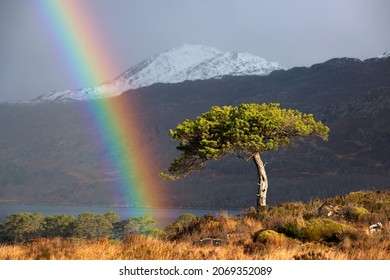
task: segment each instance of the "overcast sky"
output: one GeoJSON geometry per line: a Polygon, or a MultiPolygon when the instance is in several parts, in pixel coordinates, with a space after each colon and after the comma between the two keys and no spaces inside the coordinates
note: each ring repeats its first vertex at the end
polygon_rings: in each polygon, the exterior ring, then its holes
{"type": "MultiPolygon", "coordinates": [[[[276,61],[288,67],[301,66],[309,66],[336,57],[354,57],[362,59],[375,57],[390,49],[390,0],[302,0],[298,1],[284,0],[269,1],[253,0],[84,0],[85,4],[90,6],[88,11],[100,30],[100,36],[109,42],[109,53],[118,69],[114,77],[105,77],[110,80],[145,58],[183,43],[194,43],[207,45],[227,51],[245,51],[262,57],[270,61],[276,61]]],[[[35,9],[31,8],[35,0],[0,0],[0,102],[31,99],[49,91],[77,88],[85,85],[72,84],[64,78],[66,69],[55,58],[59,53],[53,44],[49,44],[50,39],[35,9]]]]}

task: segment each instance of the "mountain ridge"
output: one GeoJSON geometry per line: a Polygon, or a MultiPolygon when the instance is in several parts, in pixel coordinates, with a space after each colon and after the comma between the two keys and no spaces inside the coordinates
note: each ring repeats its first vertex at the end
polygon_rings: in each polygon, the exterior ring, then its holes
{"type": "Polygon", "coordinates": [[[34,103],[79,101],[98,98],[107,98],[120,95],[128,90],[150,86],[157,83],[177,83],[188,81],[211,79],[219,79],[224,76],[277,75],[278,72],[293,69],[308,69],[333,63],[343,64],[347,61],[359,63],[371,60],[386,59],[390,58],[390,51],[387,51],[376,57],[362,60],[357,58],[346,57],[332,58],[324,62],[316,63],[310,66],[300,66],[289,68],[282,65],[276,62],[269,62],[262,58],[246,52],[234,52],[220,51],[219,49],[198,44],[183,44],[149,57],[125,71],[114,79],[96,86],[76,89],[72,90],[57,90],[46,93],[30,100],[7,101],[3,103],[10,103],[29,104],[34,103]],[[186,56],[190,60],[194,61],[184,67],[178,63],[179,68],[170,66],[170,61],[179,60],[186,56]],[[152,75],[149,79],[143,78],[154,72],[158,72],[152,68],[164,68],[160,72],[165,72],[170,69],[170,75],[161,76],[157,77],[152,75]],[[165,62],[160,58],[165,56],[165,62]],[[146,73],[140,74],[144,69],[146,73]],[[178,55],[179,59],[174,57],[178,55]]]}
{"type": "Polygon", "coordinates": [[[246,52],[226,52],[219,49],[198,44],[183,44],[155,55],[149,57],[124,72],[115,79],[96,86],[73,90],[54,91],[39,96],[31,101],[32,103],[42,102],[57,101],[61,102],[75,100],[84,100],[110,97],[119,95],[128,90],[148,86],[157,83],[175,83],[182,82],[186,80],[193,80],[219,78],[228,75],[236,76],[255,75],[267,75],[273,71],[288,68],[276,62],[269,62],[263,58],[251,54],[246,52]]]}

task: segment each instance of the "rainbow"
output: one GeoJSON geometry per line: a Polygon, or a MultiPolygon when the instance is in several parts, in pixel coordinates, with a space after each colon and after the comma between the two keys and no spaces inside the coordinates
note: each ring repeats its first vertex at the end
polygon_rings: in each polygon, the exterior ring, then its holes
{"type": "MultiPolygon", "coordinates": [[[[160,182],[150,172],[150,154],[142,138],[142,124],[136,122],[130,115],[137,112],[137,106],[128,101],[124,102],[123,98],[101,98],[85,102],[92,125],[96,132],[97,141],[103,144],[110,158],[101,160],[110,163],[110,169],[121,176],[116,190],[124,197],[128,205],[143,207],[145,215],[150,215],[150,209],[144,207],[157,204],[155,192],[160,182]]],[[[119,73],[106,41],[99,32],[99,26],[88,13],[88,9],[82,5],[86,2],[69,0],[65,1],[40,0],[35,8],[42,18],[54,45],[56,49],[62,55],[62,62],[66,67],[69,80],[85,85],[96,86],[108,79],[114,77],[119,73]]]]}

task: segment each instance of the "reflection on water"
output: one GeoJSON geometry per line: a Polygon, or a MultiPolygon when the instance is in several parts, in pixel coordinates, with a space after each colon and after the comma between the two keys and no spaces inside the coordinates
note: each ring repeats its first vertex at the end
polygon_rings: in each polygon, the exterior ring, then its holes
{"type": "Polygon", "coordinates": [[[157,223],[158,227],[162,228],[173,222],[179,216],[184,213],[190,213],[199,217],[209,213],[214,215],[222,211],[226,212],[232,215],[241,213],[241,210],[201,209],[189,209],[185,208],[181,209],[162,208],[146,209],[142,208],[120,207],[109,207],[87,206],[52,206],[8,205],[0,205],[0,222],[5,220],[6,216],[22,212],[28,212],[33,213],[37,212],[41,213],[45,216],[50,215],[61,214],[72,215],[76,217],[83,212],[92,212],[96,214],[104,214],[110,211],[114,211],[120,216],[122,220],[131,217],[137,217],[145,215],[145,213],[149,213],[157,223]]]}

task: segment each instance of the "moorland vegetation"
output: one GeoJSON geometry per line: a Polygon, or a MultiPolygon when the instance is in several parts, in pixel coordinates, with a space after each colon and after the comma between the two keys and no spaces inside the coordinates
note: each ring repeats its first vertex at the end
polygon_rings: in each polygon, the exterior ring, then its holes
{"type": "Polygon", "coordinates": [[[108,259],[112,260],[127,259],[171,260],[176,259],[207,260],[238,260],[261,259],[284,260],[351,260],[360,259],[369,260],[390,259],[390,190],[384,191],[356,192],[325,199],[314,199],[307,203],[297,202],[285,203],[275,206],[269,206],[258,214],[254,209],[246,209],[240,215],[230,216],[223,212],[214,216],[210,214],[200,217],[185,213],[164,229],[158,229],[154,220],[147,216],[121,220],[117,214],[112,212],[101,215],[85,212],[76,217],[63,215],[49,216],[45,217],[38,213],[20,213],[8,216],[1,226],[0,259],[24,260],[29,259],[76,259],[108,259]]]}

